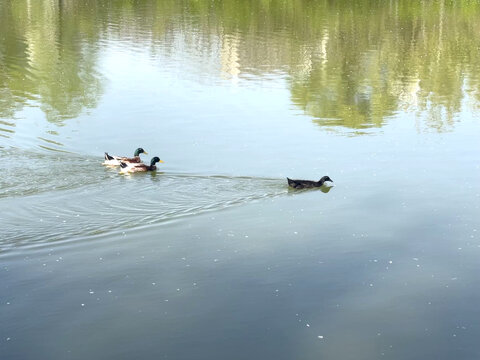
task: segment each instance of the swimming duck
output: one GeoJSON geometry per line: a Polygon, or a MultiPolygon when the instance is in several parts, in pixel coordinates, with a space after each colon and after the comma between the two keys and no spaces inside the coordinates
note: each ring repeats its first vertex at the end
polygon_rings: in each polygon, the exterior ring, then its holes
{"type": "Polygon", "coordinates": [[[165,162],[158,157],[152,157],[151,161],[149,166],[145,164],[141,163],[142,164],[130,163],[120,162],[121,169],[120,173],[146,172],[149,171],[154,171],[158,168],[154,165],[158,162],[163,163],[165,162]]]}
{"type": "Polygon", "coordinates": [[[112,166],[119,166],[120,162],[129,163],[141,163],[140,155],[141,153],[148,154],[143,148],[137,148],[134,153],[134,157],[131,158],[127,157],[123,157],[112,155],[110,155],[106,152],[105,152],[103,165],[112,166]]]}
{"type": "Polygon", "coordinates": [[[302,180],[293,180],[287,177],[288,185],[296,189],[320,187],[327,181],[334,182],[328,176],[324,176],[317,182],[318,181],[302,180]]]}

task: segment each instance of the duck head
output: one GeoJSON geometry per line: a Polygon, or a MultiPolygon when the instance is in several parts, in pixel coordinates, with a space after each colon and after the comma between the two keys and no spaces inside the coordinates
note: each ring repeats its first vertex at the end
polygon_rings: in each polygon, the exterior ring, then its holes
{"type": "Polygon", "coordinates": [[[143,148],[137,148],[134,153],[134,156],[139,156],[141,153],[148,154],[143,148]]]}
{"type": "Polygon", "coordinates": [[[326,181],[334,182],[332,181],[334,180],[331,180],[329,176],[323,176],[319,181],[319,183],[323,183],[322,184],[326,181]]]}
{"type": "Polygon", "coordinates": [[[152,166],[156,164],[157,162],[162,163],[163,163],[165,162],[158,157],[153,157],[151,160],[151,161],[150,165],[152,166]]]}

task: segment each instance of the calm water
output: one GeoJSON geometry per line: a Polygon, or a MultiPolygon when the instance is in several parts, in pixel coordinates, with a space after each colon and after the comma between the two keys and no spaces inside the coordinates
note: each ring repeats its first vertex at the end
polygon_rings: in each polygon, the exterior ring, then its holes
{"type": "Polygon", "coordinates": [[[140,1],[0,0],[0,229],[0,359],[480,359],[480,279],[480,113],[480,3],[476,1],[259,1],[255,0],[199,1],[176,0],[140,1]],[[165,161],[157,173],[126,176],[101,166],[103,152],[129,156],[139,146],[165,161]],[[333,188],[309,191],[289,191],[284,177],[316,179],[328,174],[335,182],[333,188]]]}

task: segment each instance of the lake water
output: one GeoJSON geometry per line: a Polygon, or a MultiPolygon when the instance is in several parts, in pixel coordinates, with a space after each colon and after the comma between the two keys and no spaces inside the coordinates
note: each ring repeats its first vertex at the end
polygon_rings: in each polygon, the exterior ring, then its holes
{"type": "Polygon", "coordinates": [[[10,359],[472,359],[480,359],[480,235],[480,3],[473,1],[364,1],[152,0],[140,1],[0,0],[0,260],[0,359],[10,359]],[[138,146],[164,161],[157,172],[127,176],[102,166],[103,152],[130,156],[138,146]],[[328,174],[336,186],[308,191],[288,190],[286,177],[318,180],[328,174]]]}

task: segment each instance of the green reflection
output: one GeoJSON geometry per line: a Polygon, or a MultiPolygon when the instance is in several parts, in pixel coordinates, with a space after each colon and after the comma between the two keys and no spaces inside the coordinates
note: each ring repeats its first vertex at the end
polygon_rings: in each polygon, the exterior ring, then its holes
{"type": "Polygon", "coordinates": [[[306,41],[308,67],[302,72],[293,72],[291,88],[293,101],[308,113],[317,118],[316,122],[321,125],[341,125],[357,129],[381,126],[386,117],[398,111],[408,111],[425,112],[426,126],[441,131],[447,130],[452,126],[455,114],[460,112],[466,89],[473,91],[478,95],[478,71],[480,64],[479,41],[476,35],[480,28],[479,3],[469,1],[451,2],[411,1],[389,2],[366,1],[349,4],[345,2],[328,3],[323,9],[319,6],[309,18],[316,19],[327,13],[327,17],[317,23],[313,21],[308,27],[320,29],[316,40],[306,41]]]}
{"type": "MultiPolygon", "coordinates": [[[[399,111],[415,111],[425,119],[425,127],[444,132],[451,128],[466,96],[466,92],[472,92],[477,102],[479,98],[480,43],[478,35],[480,28],[480,3],[473,1],[326,1],[222,1],[207,9],[196,7],[197,11],[204,11],[202,18],[208,24],[214,15],[221,23],[220,35],[225,39],[241,38],[234,43],[236,50],[231,50],[232,42],[223,41],[223,51],[235,55],[236,70],[231,75],[253,72],[260,73],[282,70],[287,73],[292,102],[315,118],[315,124],[331,127],[342,126],[358,130],[357,134],[365,133],[361,129],[382,126],[388,117],[399,111]]],[[[235,66],[224,66],[225,70],[235,66]]]]}
{"type": "Polygon", "coordinates": [[[0,0],[0,102],[0,118],[12,118],[17,110],[31,101],[38,101],[48,120],[60,124],[65,119],[77,116],[83,109],[95,107],[102,92],[102,76],[97,70],[100,49],[113,40],[130,49],[140,46],[155,55],[170,56],[178,55],[187,62],[219,63],[221,67],[200,67],[203,78],[251,79],[273,74],[286,77],[293,103],[311,116],[318,125],[333,128],[340,126],[358,130],[359,135],[371,127],[381,127],[388,117],[399,111],[413,111],[424,115],[426,127],[439,131],[447,131],[453,126],[467,93],[476,101],[480,100],[479,81],[480,59],[478,34],[480,30],[480,3],[475,1],[387,1],[232,0],[216,1],[184,0],[117,1],[25,0],[14,1],[0,0]]]}
{"type": "Polygon", "coordinates": [[[98,48],[98,30],[93,30],[97,25],[94,17],[88,18],[81,14],[89,8],[73,6],[74,2],[66,1],[0,1],[0,31],[3,35],[0,39],[0,117],[10,118],[25,105],[39,103],[48,121],[61,125],[64,119],[77,117],[83,109],[95,107],[102,91],[101,78],[96,69],[98,48]]]}

